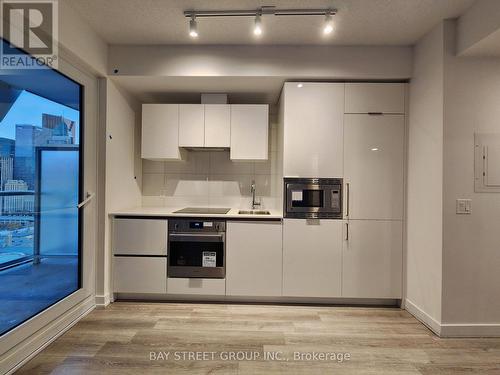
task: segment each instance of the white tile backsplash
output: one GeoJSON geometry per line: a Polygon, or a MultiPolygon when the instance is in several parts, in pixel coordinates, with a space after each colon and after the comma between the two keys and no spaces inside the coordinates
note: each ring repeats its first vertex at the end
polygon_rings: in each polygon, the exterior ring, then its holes
{"type": "Polygon", "coordinates": [[[143,160],[143,205],[150,206],[184,207],[189,206],[215,206],[248,209],[251,205],[251,193],[250,186],[253,180],[256,184],[256,196],[261,198],[262,208],[272,209],[281,206],[278,197],[276,184],[277,166],[277,154],[271,143],[271,150],[268,161],[230,161],[229,151],[190,151],[185,153],[184,160],[162,162],[143,160]]]}
{"type": "Polygon", "coordinates": [[[200,174],[181,174],[179,173],[173,174],[168,173],[165,175],[166,179],[166,183],[165,196],[199,196],[201,197],[208,196],[208,175],[200,174]]]}
{"type": "Polygon", "coordinates": [[[156,161],[148,160],[144,159],[142,164],[143,170],[142,168],[143,174],[148,173],[157,173],[164,174],[165,172],[165,162],[161,161],[156,161]]]}
{"type": "Polygon", "coordinates": [[[142,196],[163,196],[166,194],[165,189],[165,174],[161,173],[143,173],[142,196]]]}
{"type": "Polygon", "coordinates": [[[230,160],[230,153],[227,151],[222,151],[218,152],[210,152],[210,174],[215,174],[220,175],[224,174],[233,175],[237,174],[241,175],[243,174],[252,175],[254,172],[254,162],[250,161],[234,161],[230,160]]]}

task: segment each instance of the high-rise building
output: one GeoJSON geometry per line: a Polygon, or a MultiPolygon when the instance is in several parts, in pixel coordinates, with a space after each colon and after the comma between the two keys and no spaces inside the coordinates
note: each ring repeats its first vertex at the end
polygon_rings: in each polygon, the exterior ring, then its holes
{"type": "Polygon", "coordinates": [[[36,147],[39,146],[47,145],[51,135],[51,130],[47,128],[43,128],[31,125],[19,124],[16,127],[15,153],[14,164],[14,180],[22,180],[26,182],[29,189],[33,190],[36,171],[36,147]]]}
{"type": "Polygon", "coordinates": [[[15,151],[15,141],[12,139],[0,137],[0,157],[14,157],[15,151]]]}
{"type": "Polygon", "coordinates": [[[14,160],[12,156],[0,156],[0,190],[4,190],[5,184],[8,180],[12,180],[13,178],[13,162],[14,160]]]}
{"type": "Polygon", "coordinates": [[[51,137],[48,142],[50,144],[74,144],[75,142],[76,122],[68,119],[67,119],[62,116],[58,116],[44,113],[42,116],[42,128],[51,130],[51,137]]]}
{"type": "MultiPolygon", "coordinates": [[[[21,195],[15,196],[5,196],[2,209],[2,213],[9,214],[25,214],[32,213],[34,209],[34,197],[29,195],[21,195]]],[[[5,183],[5,191],[28,191],[28,185],[25,181],[19,180],[10,180],[5,183]]]]}

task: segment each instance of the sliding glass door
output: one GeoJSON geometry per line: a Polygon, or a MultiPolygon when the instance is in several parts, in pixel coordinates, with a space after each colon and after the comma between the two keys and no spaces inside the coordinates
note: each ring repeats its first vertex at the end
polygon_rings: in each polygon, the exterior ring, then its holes
{"type": "Polygon", "coordinates": [[[83,147],[82,97],[83,89],[80,84],[58,72],[48,68],[24,71],[4,72],[0,75],[0,337],[19,325],[80,289],[82,284],[82,212],[77,206],[82,197],[83,147]]]}

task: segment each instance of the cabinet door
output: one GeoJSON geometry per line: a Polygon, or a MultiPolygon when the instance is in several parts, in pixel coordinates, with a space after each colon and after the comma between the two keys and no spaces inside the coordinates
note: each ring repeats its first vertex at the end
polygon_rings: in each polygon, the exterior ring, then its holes
{"type": "Polygon", "coordinates": [[[166,293],[167,279],[167,257],[135,257],[131,256],[127,257],[113,256],[113,291],[116,293],[166,293]]]}
{"type": "Polygon", "coordinates": [[[375,112],[401,114],[405,114],[405,85],[402,83],[347,83],[345,90],[345,113],[366,113],[375,112]]]}
{"type": "Polygon", "coordinates": [[[114,220],[113,231],[113,250],[115,255],[167,255],[167,229],[168,227],[167,220],[157,219],[132,219],[118,218],[114,220]]]}
{"type": "Polygon", "coordinates": [[[180,160],[181,156],[178,143],[179,127],[179,105],[175,104],[142,104],[142,141],[141,154],[142,158],[155,160],[168,159],[175,159],[180,160]]]}
{"type": "Polygon", "coordinates": [[[285,219],[283,223],[283,296],[315,297],[341,297],[342,244],[342,220],[317,220],[285,219]]]}
{"type": "Polygon", "coordinates": [[[227,222],[226,260],[226,294],[236,296],[281,296],[282,280],[282,222],[227,222]]]}
{"type": "Polygon", "coordinates": [[[365,298],[401,298],[402,280],[402,221],[349,220],[348,225],[348,240],[344,241],[343,253],[342,288],[342,297],[365,298]]]}
{"type": "Polygon", "coordinates": [[[230,158],[233,160],[268,160],[268,124],[269,118],[268,109],[268,105],[231,105],[231,127],[230,158]]]}
{"type": "Polygon", "coordinates": [[[346,205],[345,213],[351,219],[402,219],[403,214],[404,188],[403,182],[404,158],[404,139],[405,119],[404,115],[387,115],[377,116],[358,114],[349,114],[345,116],[344,133],[344,160],[345,182],[349,184],[344,201],[346,205]]]}
{"type": "Polygon", "coordinates": [[[204,147],[204,104],[181,104],[179,107],[179,147],[204,147]]]}
{"type": "Polygon", "coordinates": [[[302,83],[300,88],[296,83],[286,83],[284,89],[284,115],[284,177],[319,177],[330,178],[343,176],[343,133],[344,95],[344,84],[336,83],[302,83]]]}
{"type": "Polygon", "coordinates": [[[219,147],[230,148],[230,117],[231,119],[230,105],[226,104],[205,104],[205,147],[219,147]]]}

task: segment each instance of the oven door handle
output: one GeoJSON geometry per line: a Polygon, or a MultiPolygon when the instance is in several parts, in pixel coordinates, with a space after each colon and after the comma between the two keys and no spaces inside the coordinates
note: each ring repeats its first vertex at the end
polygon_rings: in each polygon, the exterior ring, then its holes
{"type": "Polygon", "coordinates": [[[221,233],[217,234],[203,234],[181,233],[170,233],[169,236],[169,241],[180,242],[224,242],[224,234],[221,233]]]}

